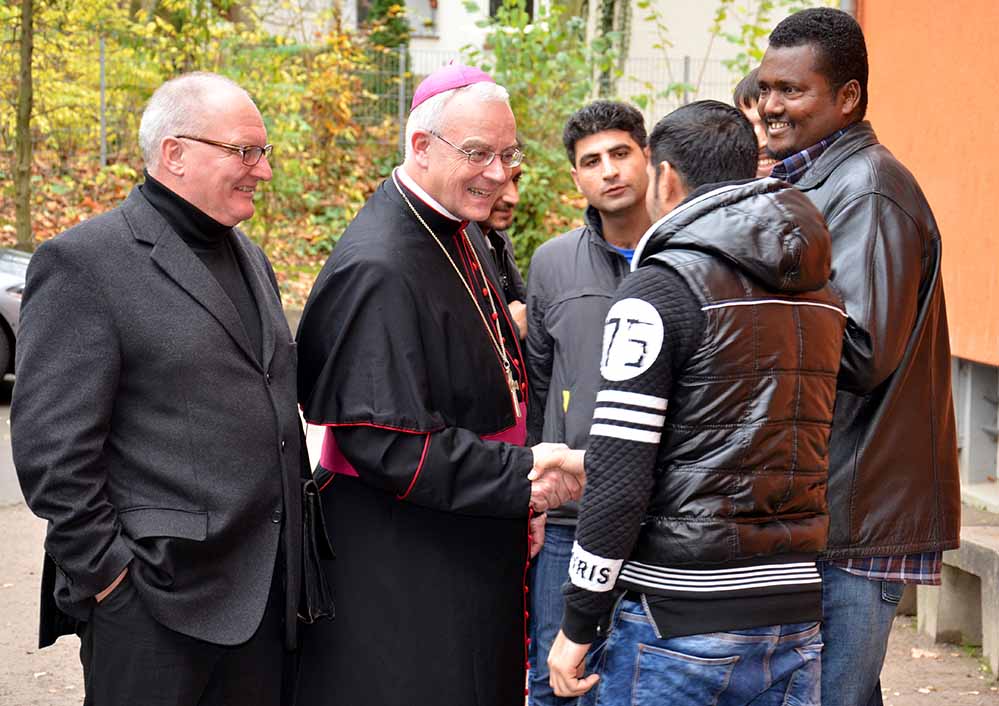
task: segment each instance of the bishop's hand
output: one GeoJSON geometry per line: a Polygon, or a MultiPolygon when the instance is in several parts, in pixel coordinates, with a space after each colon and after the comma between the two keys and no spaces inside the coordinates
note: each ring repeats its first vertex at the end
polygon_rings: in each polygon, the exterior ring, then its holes
{"type": "Polygon", "coordinates": [[[534,465],[527,478],[532,482],[531,495],[531,507],[536,512],[545,512],[549,509],[557,507],[571,500],[580,500],[585,484],[584,451],[570,449],[563,444],[542,443],[532,447],[534,458],[534,465]]]}
{"type": "Polygon", "coordinates": [[[546,515],[542,513],[534,516],[530,520],[529,524],[530,532],[530,547],[529,558],[534,559],[540,551],[544,543],[545,537],[546,515]]]}

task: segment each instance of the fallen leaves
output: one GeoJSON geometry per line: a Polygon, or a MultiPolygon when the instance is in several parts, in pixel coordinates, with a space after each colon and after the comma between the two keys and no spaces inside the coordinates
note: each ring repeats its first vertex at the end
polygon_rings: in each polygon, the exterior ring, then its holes
{"type": "MultiPolygon", "coordinates": [[[[95,154],[82,152],[66,160],[60,160],[46,150],[36,148],[32,168],[32,227],[36,242],[42,242],[92,216],[117,206],[135,183],[135,170],[114,165],[102,170],[95,154]]],[[[16,232],[13,221],[14,213],[13,188],[0,190],[0,246],[12,246],[16,241],[16,232]]]]}

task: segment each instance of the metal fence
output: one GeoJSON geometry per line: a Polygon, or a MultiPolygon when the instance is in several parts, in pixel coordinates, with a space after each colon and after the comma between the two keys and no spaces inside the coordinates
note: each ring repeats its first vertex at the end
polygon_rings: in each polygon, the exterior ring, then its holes
{"type": "MultiPolygon", "coordinates": [[[[664,57],[631,57],[624,62],[622,73],[615,83],[615,92],[620,99],[633,101],[644,96],[644,114],[650,127],[668,112],[691,101],[707,98],[730,102],[737,77],[719,60],[698,60],[685,56],[672,59],[664,57]]],[[[396,52],[379,55],[362,72],[366,89],[371,95],[359,101],[354,108],[354,121],[365,127],[379,125],[389,116],[399,125],[398,141],[400,152],[404,144],[404,125],[415,88],[424,77],[450,61],[460,59],[459,54],[439,51],[417,50],[400,47],[396,52]]]]}
{"type": "MultiPolygon", "coordinates": [[[[101,45],[95,56],[99,64],[85,83],[100,84],[82,88],[93,98],[75,108],[76,114],[93,115],[92,121],[74,121],[74,127],[45,119],[36,125],[36,130],[62,154],[69,154],[88,145],[99,144],[102,164],[106,163],[108,152],[136,152],[138,120],[144,99],[156,86],[141,85],[142,78],[130,74],[127,55],[105,55],[101,45]],[[105,76],[112,73],[129,85],[105,85],[105,76]]],[[[458,53],[401,47],[395,50],[370,55],[368,64],[357,69],[363,90],[352,106],[354,122],[373,139],[386,143],[396,143],[401,153],[404,143],[404,126],[415,87],[427,74],[459,57],[458,53]]],[[[644,95],[643,111],[650,126],[669,111],[690,101],[708,97],[729,102],[735,77],[720,61],[657,57],[631,57],[624,64],[622,73],[615,83],[615,92],[621,99],[634,101],[644,95]]]]}
{"type": "Polygon", "coordinates": [[[400,153],[404,152],[405,134],[405,123],[416,86],[429,74],[449,62],[461,58],[457,53],[438,51],[414,50],[401,46],[392,51],[371,56],[369,65],[364,67],[360,71],[364,92],[353,105],[353,121],[365,129],[383,124],[386,119],[391,119],[397,127],[396,138],[400,153]]]}
{"type": "Polygon", "coordinates": [[[710,99],[731,102],[734,87],[738,79],[720,60],[700,60],[687,56],[670,59],[663,57],[629,57],[625,62],[621,78],[616,82],[616,92],[622,99],[631,100],[644,95],[648,100],[643,112],[650,127],[667,113],[680,106],[695,100],[710,99]]]}

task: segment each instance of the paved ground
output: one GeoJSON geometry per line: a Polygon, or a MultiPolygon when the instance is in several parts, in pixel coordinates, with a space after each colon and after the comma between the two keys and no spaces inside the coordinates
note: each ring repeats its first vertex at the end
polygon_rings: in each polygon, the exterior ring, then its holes
{"type": "Polygon", "coordinates": [[[9,407],[12,384],[11,380],[0,377],[0,507],[22,502],[22,494],[14,472],[13,463],[11,458],[9,412],[9,407]]]}
{"type": "Polygon", "coordinates": [[[78,657],[78,640],[65,638],[46,650],[37,650],[38,597],[44,532],[44,523],[36,518],[22,504],[0,508],[0,639],[0,704],[7,706],[59,706],[82,703],[83,693],[81,672],[78,657]]]}
{"type": "Polygon", "coordinates": [[[999,702],[999,686],[982,662],[976,658],[980,651],[953,645],[935,644],[925,635],[915,632],[915,618],[899,616],[896,620],[889,646],[889,651],[882,674],[882,690],[885,706],[996,706],[999,702]]]}
{"type": "MultiPolygon", "coordinates": [[[[0,508],[0,665],[0,704],[7,706],[61,706],[82,703],[82,681],[77,653],[78,641],[74,638],[63,638],[53,647],[42,650],[36,649],[37,597],[44,525],[21,504],[0,508]]],[[[932,644],[928,638],[915,632],[913,618],[899,617],[896,622],[882,679],[886,706],[999,706],[999,691],[996,683],[969,650],[957,646],[932,644]]]]}

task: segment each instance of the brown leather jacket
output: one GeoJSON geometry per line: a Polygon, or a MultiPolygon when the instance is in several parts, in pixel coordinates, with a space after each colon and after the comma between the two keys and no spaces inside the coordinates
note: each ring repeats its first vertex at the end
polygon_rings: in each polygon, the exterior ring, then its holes
{"type": "Polygon", "coordinates": [[[827,557],[888,556],[952,548],[959,544],[960,498],[955,425],[950,384],[950,352],[941,268],[941,239],[931,210],[913,175],[878,141],[869,122],[857,123],[822,154],[797,185],[823,213],[833,238],[833,283],[842,295],[849,314],[830,449],[828,501],[831,519],[827,557]]]}

